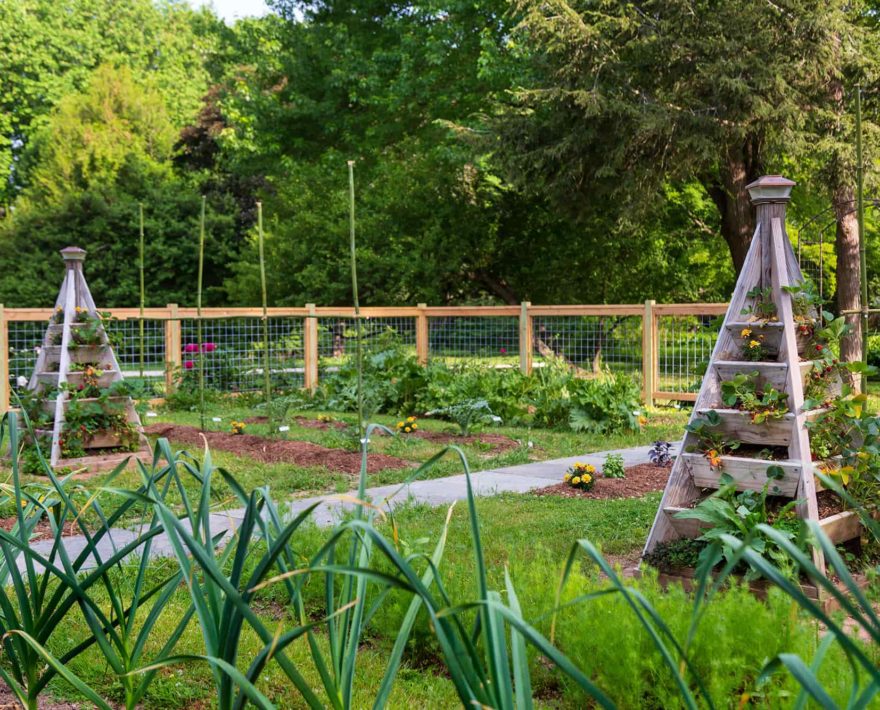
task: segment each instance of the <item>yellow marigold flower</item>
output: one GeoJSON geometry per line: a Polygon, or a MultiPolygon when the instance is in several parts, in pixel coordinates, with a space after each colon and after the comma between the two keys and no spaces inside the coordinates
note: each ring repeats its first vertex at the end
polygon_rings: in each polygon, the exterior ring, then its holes
{"type": "Polygon", "coordinates": [[[397,424],[398,429],[399,428],[403,428],[404,427],[404,423],[403,421],[399,421],[397,424]]]}
{"type": "Polygon", "coordinates": [[[408,423],[409,422],[413,422],[417,419],[415,418],[417,417],[411,416],[407,418],[408,423]]]}
{"type": "Polygon", "coordinates": [[[581,482],[581,478],[576,476],[571,481],[572,484],[577,485],[581,482]]]}
{"type": "Polygon", "coordinates": [[[741,337],[745,338],[750,337],[752,333],[751,329],[747,328],[744,328],[741,332],[741,337]]]}
{"type": "Polygon", "coordinates": [[[407,433],[409,433],[413,430],[409,427],[405,427],[404,431],[407,433]]]}
{"type": "Polygon", "coordinates": [[[749,348],[753,349],[758,347],[760,346],[760,342],[756,340],[751,340],[749,343],[749,348]]]}
{"type": "Polygon", "coordinates": [[[418,428],[418,425],[415,423],[412,424],[412,429],[415,430],[418,428]]]}
{"type": "Polygon", "coordinates": [[[563,480],[567,482],[568,481],[572,478],[572,475],[570,473],[566,472],[563,477],[563,480]]]}
{"type": "Polygon", "coordinates": [[[592,480],[592,476],[589,474],[585,474],[581,479],[583,483],[588,483],[592,480]]]}
{"type": "Polygon", "coordinates": [[[647,417],[643,415],[642,415],[638,417],[638,423],[642,426],[646,425],[648,421],[647,417]]]}

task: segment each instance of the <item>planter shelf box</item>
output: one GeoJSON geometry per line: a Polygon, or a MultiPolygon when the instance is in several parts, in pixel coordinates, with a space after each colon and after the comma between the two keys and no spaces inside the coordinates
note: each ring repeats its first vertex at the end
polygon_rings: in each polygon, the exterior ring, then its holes
{"type": "MultiPolygon", "coordinates": [[[[764,335],[763,342],[765,352],[771,357],[778,357],[783,333],[783,324],[779,322],[766,322],[758,321],[754,322],[739,321],[726,323],[726,328],[736,343],[743,345],[747,339],[741,336],[742,330],[747,328],[751,330],[752,334],[748,339],[753,339],[760,335],[764,335]]],[[[803,355],[811,341],[812,337],[798,332],[796,336],[797,340],[798,354],[803,355]]]]}
{"type": "Polygon", "coordinates": [[[768,494],[790,497],[795,497],[802,470],[800,463],[785,460],[779,461],[733,456],[721,456],[721,468],[712,468],[705,456],[698,453],[686,453],[681,455],[684,460],[684,464],[691,474],[694,485],[700,488],[718,488],[721,476],[726,473],[736,481],[736,490],[762,490],[768,482],[767,469],[771,466],[779,466],[785,475],[779,480],[769,479],[768,494]]]}
{"type": "MultiPolygon", "coordinates": [[[[108,354],[109,344],[101,345],[85,345],[68,348],[70,362],[80,364],[94,362],[102,363],[108,354]]],[[[48,362],[60,362],[61,352],[61,346],[46,346],[45,349],[48,362]]]]}
{"type": "MultiPolygon", "coordinates": [[[[768,420],[760,424],[752,423],[750,413],[741,410],[731,409],[714,408],[721,420],[714,430],[722,433],[743,443],[767,446],[790,446],[794,432],[795,416],[789,412],[780,419],[768,420]]],[[[827,410],[819,409],[805,413],[808,421],[815,419],[827,410]]],[[[704,415],[714,409],[710,407],[697,409],[699,414],[704,415]]]]}
{"type": "MultiPolygon", "coordinates": [[[[799,586],[806,597],[821,606],[825,613],[829,613],[839,608],[839,603],[831,594],[811,580],[801,582],[799,586]]],[[[672,584],[679,584],[687,591],[693,591],[696,587],[695,572],[694,568],[681,568],[665,572],[658,572],[657,579],[664,588],[672,584]]],[[[765,598],[769,589],[774,585],[766,580],[761,579],[749,582],[749,590],[759,598],[765,598]]],[[[863,590],[867,589],[870,581],[865,574],[855,574],[854,579],[859,589],[863,590]]],[[[627,570],[630,576],[637,577],[641,576],[641,570],[637,568],[627,570]]],[[[836,587],[845,594],[849,592],[841,581],[836,584],[836,587]]],[[[739,578],[735,574],[731,579],[735,580],[739,578]]]]}
{"type": "MultiPolygon", "coordinates": [[[[114,370],[102,370],[100,375],[97,380],[97,386],[101,388],[109,387],[113,382],[119,380],[118,371],[114,370]]],[[[58,385],[59,372],[40,372],[37,376],[41,383],[51,385],[58,385]]],[[[83,372],[69,372],[67,376],[67,382],[71,385],[77,387],[83,383],[83,372]]]]}
{"type": "MultiPolygon", "coordinates": [[[[772,386],[776,391],[787,392],[788,365],[784,363],[763,361],[759,362],[723,360],[713,363],[721,381],[732,380],[738,374],[750,374],[758,371],[760,386],[772,386]]],[[[800,363],[802,381],[805,385],[812,369],[812,362],[806,361],[800,363]]]]}

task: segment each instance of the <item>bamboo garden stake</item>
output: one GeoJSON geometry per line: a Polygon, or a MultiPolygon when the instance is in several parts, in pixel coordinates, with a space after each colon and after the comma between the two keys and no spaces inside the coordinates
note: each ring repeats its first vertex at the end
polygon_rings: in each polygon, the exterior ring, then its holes
{"type": "Polygon", "coordinates": [[[199,363],[199,392],[200,414],[200,426],[203,431],[205,430],[204,368],[204,350],[202,342],[202,295],[204,258],[206,198],[203,194],[201,205],[199,239],[199,254],[197,288],[197,336],[199,363]]]}
{"type": "Polygon", "coordinates": [[[145,360],[144,323],[145,293],[145,277],[144,272],[145,266],[144,243],[145,245],[144,230],[144,218],[143,203],[139,203],[139,260],[140,294],[139,325],[140,367],[141,386],[144,386],[145,360]]]}
{"type": "Polygon", "coordinates": [[[363,395],[362,341],[362,327],[358,291],[356,253],[355,222],[355,202],[353,160],[347,161],[349,176],[350,218],[350,245],[351,269],[354,309],[356,324],[356,339],[357,389],[358,423],[359,431],[362,439],[364,431],[363,395]]]}
{"type": "Polygon", "coordinates": [[[264,383],[266,408],[270,429],[273,428],[271,409],[270,347],[269,336],[267,295],[266,272],[265,268],[263,223],[262,206],[261,202],[257,202],[258,230],[258,238],[262,300],[262,316],[264,351],[264,383]]]}

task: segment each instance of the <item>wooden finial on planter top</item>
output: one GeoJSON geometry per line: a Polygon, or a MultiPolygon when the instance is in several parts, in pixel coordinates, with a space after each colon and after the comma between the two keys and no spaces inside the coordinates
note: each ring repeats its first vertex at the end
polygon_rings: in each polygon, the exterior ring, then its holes
{"type": "Polygon", "coordinates": [[[796,183],[780,175],[763,176],[746,186],[756,211],[756,232],[762,244],[760,257],[761,265],[761,272],[759,282],[762,287],[771,287],[770,266],[772,247],[771,223],[775,219],[779,219],[784,235],[785,233],[786,207],[790,199],[791,190],[796,183]]]}
{"type": "Polygon", "coordinates": [[[68,268],[81,269],[84,260],[87,252],[85,250],[75,246],[70,246],[60,250],[60,251],[65,263],[68,268]]]}

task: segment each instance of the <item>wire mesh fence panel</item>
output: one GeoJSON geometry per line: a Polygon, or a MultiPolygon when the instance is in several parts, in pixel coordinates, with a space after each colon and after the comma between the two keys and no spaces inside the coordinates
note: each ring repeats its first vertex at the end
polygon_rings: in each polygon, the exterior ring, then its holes
{"type": "Polygon", "coordinates": [[[713,347],[718,335],[718,317],[714,315],[693,316],[661,315],[657,317],[656,369],[655,390],[664,393],[696,393],[699,389],[713,347]]]}
{"type": "Polygon", "coordinates": [[[625,373],[640,373],[642,366],[642,316],[569,316],[537,316],[533,318],[533,367],[542,367],[549,358],[559,358],[583,370],[595,373],[607,370],[625,373]]]}
{"type": "MultiPolygon", "coordinates": [[[[324,316],[318,319],[318,353],[319,372],[334,372],[356,353],[358,333],[357,321],[353,318],[324,316]]],[[[392,347],[403,347],[414,356],[416,352],[416,317],[372,317],[362,319],[361,328],[364,353],[373,353],[392,347]]]]}
{"type": "Polygon", "coordinates": [[[10,385],[11,391],[19,392],[26,389],[27,382],[33,371],[45,333],[48,323],[45,319],[38,321],[12,321],[8,323],[8,356],[10,385]]]}
{"type": "Polygon", "coordinates": [[[428,318],[428,328],[429,358],[442,358],[450,362],[457,360],[478,360],[488,365],[502,366],[507,365],[514,366],[518,363],[519,353],[519,319],[515,316],[438,316],[428,318]]]}
{"type": "Polygon", "coordinates": [[[824,230],[817,233],[811,233],[799,234],[794,244],[800,268],[804,277],[813,281],[823,298],[828,295],[828,286],[826,279],[830,267],[834,262],[834,244],[833,233],[827,239],[824,230]]]}
{"type": "MultiPolygon", "coordinates": [[[[181,348],[182,365],[180,379],[184,386],[197,386],[200,360],[204,358],[205,386],[223,392],[241,392],[261,390],[264,386],[264,369],[265,345],[262,319],[257,317],[202,319],[202,337],[199,343],[197,319],[181,320],[181,348]]],[[[304,375],[303,319],[296,317],[270,317],[268,321],[269,341],[269,364],[271,387],[277,391],[302,387],[304,375]]]]}
{"type": "MultiPolygon", "coordinates": [[[[127,319],[125,320],[111,320],[107,323],[106,330],[121,370],[126,379],[141,379],[141,349],[139,319],[127,319]]],[[[164,386],[165,363],[166,359],[165,344],[165,324],[162,320],[144,319],[144,344],[143,381],[154,389],[156,394],[160,393],[164,386]]]]}

